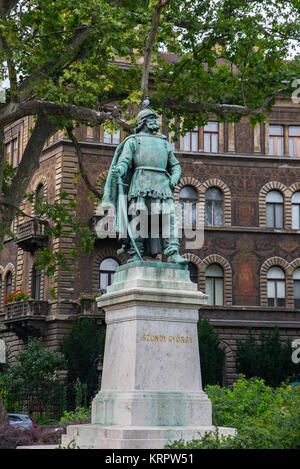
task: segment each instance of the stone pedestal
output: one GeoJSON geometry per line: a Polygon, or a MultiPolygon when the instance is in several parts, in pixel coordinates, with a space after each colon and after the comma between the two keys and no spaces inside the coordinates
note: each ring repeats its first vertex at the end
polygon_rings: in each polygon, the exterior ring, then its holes
{"type": "MultiPolygon", "coordinates": [[[[211,402],[202,389],[197,330],[198,310],[207,299],[190,280],[187,268],[174,264],[155,262],[133,262],[119,267],[115,274],[113,283],[98,301],[98,306],[105,309],[107,329],[101,389],[92,402],[92,425],[70,426],[62,441],[63,446],[73,440],[75,445],[84,448],[162,448],[169,442],[179,439],[190,440],[213,430],[211,418],[211,402]]],[[[219,433],[232,434],[235,430],[219,428],[219,433]]]]}

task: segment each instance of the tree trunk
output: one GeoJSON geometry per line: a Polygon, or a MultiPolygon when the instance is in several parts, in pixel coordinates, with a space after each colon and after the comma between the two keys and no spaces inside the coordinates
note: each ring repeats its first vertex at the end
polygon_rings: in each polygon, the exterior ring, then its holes
{"type": "Polygon", "coordinates": [[[9,422],[8,418],[7,413],[4,406],[1,394],[1,391],[0,393],[0,425],[6,424],[10,423],[9,422]]]}

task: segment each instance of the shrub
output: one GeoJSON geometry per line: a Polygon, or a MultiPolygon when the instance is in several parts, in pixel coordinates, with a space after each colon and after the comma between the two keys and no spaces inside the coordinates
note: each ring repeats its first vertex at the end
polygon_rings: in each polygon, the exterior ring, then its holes
{"type": "Polygon", "coordinates": [[[90,423],[91,419],[91,408],[76,408],[75,411],[71,411],[69,412],[65,411],[59,422],[60,424],[65,426],[73,424],[81,424],[90,423]]]}
{"type": "Polygon", "coordinates": [[[222,379],[225,355],[224,350],[220,347],[220,343],[218,335],[214,330],[209,320],[199,315],[198,328],[198,334],[199,348],[201,367],[202,383],[204,388],[208,384],[212,385],[222,383],[222,379]]]}
{"type": "MultiPolygon", "coordinates": [[[[86,386],[85,394],[88,403],[97,390],[99,385],[96,364],[101,354],[102,358],[104,354],[105,332],[105,326],[98,328],[93,318],[83,318],[75,320],[70,331],[63,339],[62,344],[62,351],[66,359],[68,374],[68,383],[75,385],[76,382],[79,382],[86,386]]],[[[76,396],[74,396],[71,408],[75,408],[75,401],[76,396]]]]}
{"type": "Polygon", "coordinates": [[[289,339],[285,342],[281,341],[278,328],[276,327],[268,332],[262,331],[257,340],[250,329],[246,340],[241,340],[237,342],[236,362],[237,373],[244,374],[247,378],[256,377],[260,377],[268,384],[274,387],[279,386],[284,381],[295,378],[300,372],[300,364],[294,364],[291,357],[293,350],[289,339]]]}
{"type": "Polygon", "coordinates": [[[92,301],[96,301],[97,296],[96,294],[86,293],[80,293],[79,297],[76,299],[76,303],[79,305],[83,304],[82,303],[82,300],[87,299],[92,301]]]}
{"type": "Polygon", "coordinates": [[[222,449],[300,449],[300,393],[285,386],[279,387],[275,389],[266,385],[262,379],[254,378],[247,380],[244,376],[240,375],[238,380],[231,389],[208,385],[205,389],[212,403],[213,415],[213,425],[220,426],[234,427],[237,431],[235,436],[222,437],[216,432],[207,433],[204,438],[187,442],[177,441],[168,447],[173,448],[222,449]]]}

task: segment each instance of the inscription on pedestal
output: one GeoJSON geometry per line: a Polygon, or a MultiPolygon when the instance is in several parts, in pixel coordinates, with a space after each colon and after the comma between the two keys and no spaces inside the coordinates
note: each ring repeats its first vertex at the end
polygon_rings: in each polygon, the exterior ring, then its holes
{"type": "Polygon", "coordinates": [[[189,336],[183,337],[185,336],[171,336],[159,335],[143,334],[140,339],[143,342],[148,342],[157,343],[161,342],[178,344],[188,344],[193,342],[193,338],[189,336]]]}

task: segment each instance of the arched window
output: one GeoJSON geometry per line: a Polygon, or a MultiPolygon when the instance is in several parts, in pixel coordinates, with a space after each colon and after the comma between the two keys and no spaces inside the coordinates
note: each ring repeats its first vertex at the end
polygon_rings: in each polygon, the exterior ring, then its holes
{"type": "Polygon", "coordinates": [[[43,206],[44,197],[45,193],[44,186],[43,184],[39,184],[36,190],[35,195],[35,208],[38,214],[40,212],[43,206]]]}
{"type": "Polygon", "coordinates": [[[119,265],[119,263],[113,258],[107,258],[102,261],[100,265],[99,280],[99,290],[105,290],[105,292],[107,288],[113,281],[114,274],[116,269],[119,265]]]}
{"type": "Polygon", "coordinates": [[[198,284],[198,269],[196,265],[194,263],[190,262],[189,261],[188,268],[190,275],[190,280],[194,283],[198,284]]]}
{"type": "Polygon", "coordinates": [[[212,264],[207,267],[206,272],[206,293],[208,296],[208,305],[224,305],[224,273],[223,269],[220,265],[216,264],[212,264]]]}
{"type": "Polygon", "coordinates": [[[294,193],[292,197],[292,228],[295,229],[300,229],[300,191],[298,191],[294,193]]]}
{"type": "Polygon", "coordinates": [[[40,300],[41,298],[41,284],[42,274],[42,270],[33,266],[32,273],[32,298],[36,300],[40,300]]]}
{"type": "Polygon", "coordinates": [[[269,269],[267,273],[267,282],[268,302],[268,306],[273,307],[285,307],[285,274],[282,268],[278,267],[279,266],[274,266],[269,269]]]}
{"type": "Polygon", "coordinates": [[[266,200],[266,217],[267,227],[276,228],[283,228],[284,203],[283,196],[279,191],[273,190],[267,193],[266,200]]]}
{"type": "Polygon", "coordinates": [[[293,276],[294,290],[294,307],[298,309],[300,308],[300,268],[297,268],[294,272],[293,276]]]}
{"type": "Polygon", "coordinates": [[[5,296],[10,292],[12,291],[12,272],[8,271],[6,274],[5,279],[5,296]]]}
{"type": "Polygon", "coordinates": [[[223,222],[223,193],[219,188],[215,187],[211,187],[206,191],[205,200],[205,226],[222,226],[223,222]]]}
{"type": "Polygon", "coordinates": [[[197,221],[196,211],[198,196],[197,190],[193,186],[187,185],[180,190],[180,201],[182,209],[182,225],[196,226],[196,219],[197,221]]]}

